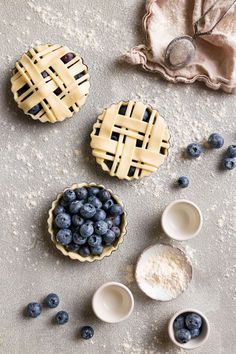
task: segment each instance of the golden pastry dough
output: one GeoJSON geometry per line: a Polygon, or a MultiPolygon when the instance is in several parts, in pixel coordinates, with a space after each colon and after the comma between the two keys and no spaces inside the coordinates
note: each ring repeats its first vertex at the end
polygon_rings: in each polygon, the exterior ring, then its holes
{"type": "Polygon", "coordinates": [[[84,104],[90,88],[88,70],[80,57],[65,46],[47,44],[32,48],[25,54],[21,58],[16,64],[13,76],[11,80],[14,98],[18,105],[25,113],[30,115],[33,119],[37,119],[43,122],[49,122],[53,123],[58,121],[62,121],[67,118],[72,116],[74,112],[78,112],[81,106],[84,104]]]}
{"type": "Polygon", "coordinates": [[[126,180],[138,179],[149,175],[157,169],[164,161],[170,147],[169,140],[170,136],[166,122],[157,111],[146,105],[141,102],[128,101],[115,104],[104,110],[97,120],[93,127],[93,131],[91,135],[91,143],[92,153],[95,157],[98,164],[112,176],[116,176],[121,179],[128,179],[126,180]]]}

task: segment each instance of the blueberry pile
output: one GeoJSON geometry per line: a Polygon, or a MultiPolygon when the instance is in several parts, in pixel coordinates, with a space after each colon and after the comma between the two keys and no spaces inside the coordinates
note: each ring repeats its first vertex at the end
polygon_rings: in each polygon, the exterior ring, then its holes
{"type": "Polygon", "coordinates": [[[199,314],[193,313],[186,313],[179,315],[174,321],[173,326],[175,337],[178,342],[183,344],[189,342],[190,340],[199,336],[201,332],[202,328],[202,318],[199,314]]]}
{"type": "Polygon", "coordinates": [[[122,219],[124,211],[121,205],[114,199],[109,191],[100,187],[92,186],[90,187],[83,187],[75,189],[67,189],[63,194],[58,204],[53,211],[54,215],[54,225],[56,233],[56,240],[70,252],[78,252],[83,258],[92,255],[102,255],[105,246],[111,246],[120,235],[122,219]]]}

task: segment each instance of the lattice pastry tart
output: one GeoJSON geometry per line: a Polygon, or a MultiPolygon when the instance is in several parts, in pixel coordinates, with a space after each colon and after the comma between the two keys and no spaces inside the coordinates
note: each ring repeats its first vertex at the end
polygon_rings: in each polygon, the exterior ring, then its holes
{"type": "Polygon", "coordinates": [[[138,179],[149,175],[162,165],[166,156],[168,153],[170,136],[166,122],[159,114],[159,113],[148,105],[130,100],[127,102],[120,102],[111,106],[104,110],[102,114],[98,116],[97,122],[94,124],[91,139],[92,154],[95,156],[97,163],[101,165],[102,169],[108,172],[112,176],[116,176],[121,179],[128,179],[126,180],[138,179]]]}
{"type": "Polygon", "coordinates": [[[67,118],[72,116],[74,112],[78,112],[81,106],[84,104],[90,88],[88,70],[82,59],[75,53],[65,46],[47,44],[31,48],[28,52],[24,54],[16,64],[11,81],[14,98],[20,108],[34,119],[38,119],[42,122],[49,122],[53,123],[58,121],[62,121],[67,118]]]}

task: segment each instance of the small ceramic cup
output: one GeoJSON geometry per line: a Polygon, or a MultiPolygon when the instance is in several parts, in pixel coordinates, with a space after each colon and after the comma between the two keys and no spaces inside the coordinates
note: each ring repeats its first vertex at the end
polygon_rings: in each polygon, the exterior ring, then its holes
{"type": "Polygon", "coordinates": [[[93,296],[92,303],[92,307],[95,314],[99,319],[105,322],[110,323],[117,323],[122,321],[128,318],[131,314],[133,310],[134,304],[134,299],[132,294],[130,290],[124,285],[120,283],[116,282],[108,282],[103,285],[97,289],[93,296]]]}
{"type": "Polygon", "coordinates": [[[209,322],[205,315],[200,311],[195,309],[189,308],[176,312],[171,318],[168,325],[168,332],[170,340],[177,346],[184,349],[189,350],[194,349],[204,344],[207,340],[209,336],[210,331],[210,327],[209,322]],[[202,327],[200,335],[197,337],[192,339],[188,342],[183,344],[178,342],[175,338],[174,329],[173,325],[174,321],[179,315],[183,314],[186,313],[195,313],[201,316],[202,320],[202,327]]]}
{"type": "Polygon", "coordinates": [[[200,231],[202,227],[202,214],[198,206],[189,200],[181,199],[182,200],[177,200],[170,203],[165,209],[162,215],[161,220],[162,227],[167,236],[175,240],[180,241],[185,241],[194,238],[200,231]]]}

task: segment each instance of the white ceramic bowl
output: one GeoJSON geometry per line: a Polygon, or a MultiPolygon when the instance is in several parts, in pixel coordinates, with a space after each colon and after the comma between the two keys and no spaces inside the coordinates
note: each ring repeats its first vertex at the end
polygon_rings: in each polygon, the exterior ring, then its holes
{"type": "Polygon", "coordinates": [[[189,308],[176,312],[171,318],[168,325],[168,332],[170,340],[177,346],[179,347],[187,350],[194,349],[204,344],[207,340],[209,336],[210,331],[210,327],[209,322],[205,315],[200,311],[195,309],[189,308]],[[180,315],[185,313],[189,313],[190,312],[199,314],[202,318],[202,329],[200,334],[199,337],[194,338],[192,339],[188,342],[184,344],[179,343],[175,338],[174,330],[173,325],[175,319],[180,315]]]}
{"type": "Polygon", "coordinates": [[[178,248],[170,245],[160,244],[156,244],[145,249],[140,256],[136,265],[135,278],[140,289],[149,297],[154,300],[161,301],[170,301],[176,298],[186,290],[192,278],[192,265],[184,252],[178,248]],[[166,260],[166,264],[162,263],[166,260]]]}
{"type": "Polygon", "coordinates": [[[171,238],[178,241],[185,241],[194,237],[200,232],[202,225],[202,214],[198,206],[189,200],[181,199],[182,200],[177,200],[169,204],[165,209],[162,215],[161,221],[162,227],[165,233],[171,238]]]}
{"type": "Polygon", "coordinates": [[[110,323],[117,323],[122,321],[128,318],[133,311],[134,303],[134,299],[132,294],[130,290],[124,285],[120,283],[116,282],[108,282],[101,286],[97,290],[93,296],[92,303],[92,307],[95,314],[98,318],[105,322],[110,323]]]}

